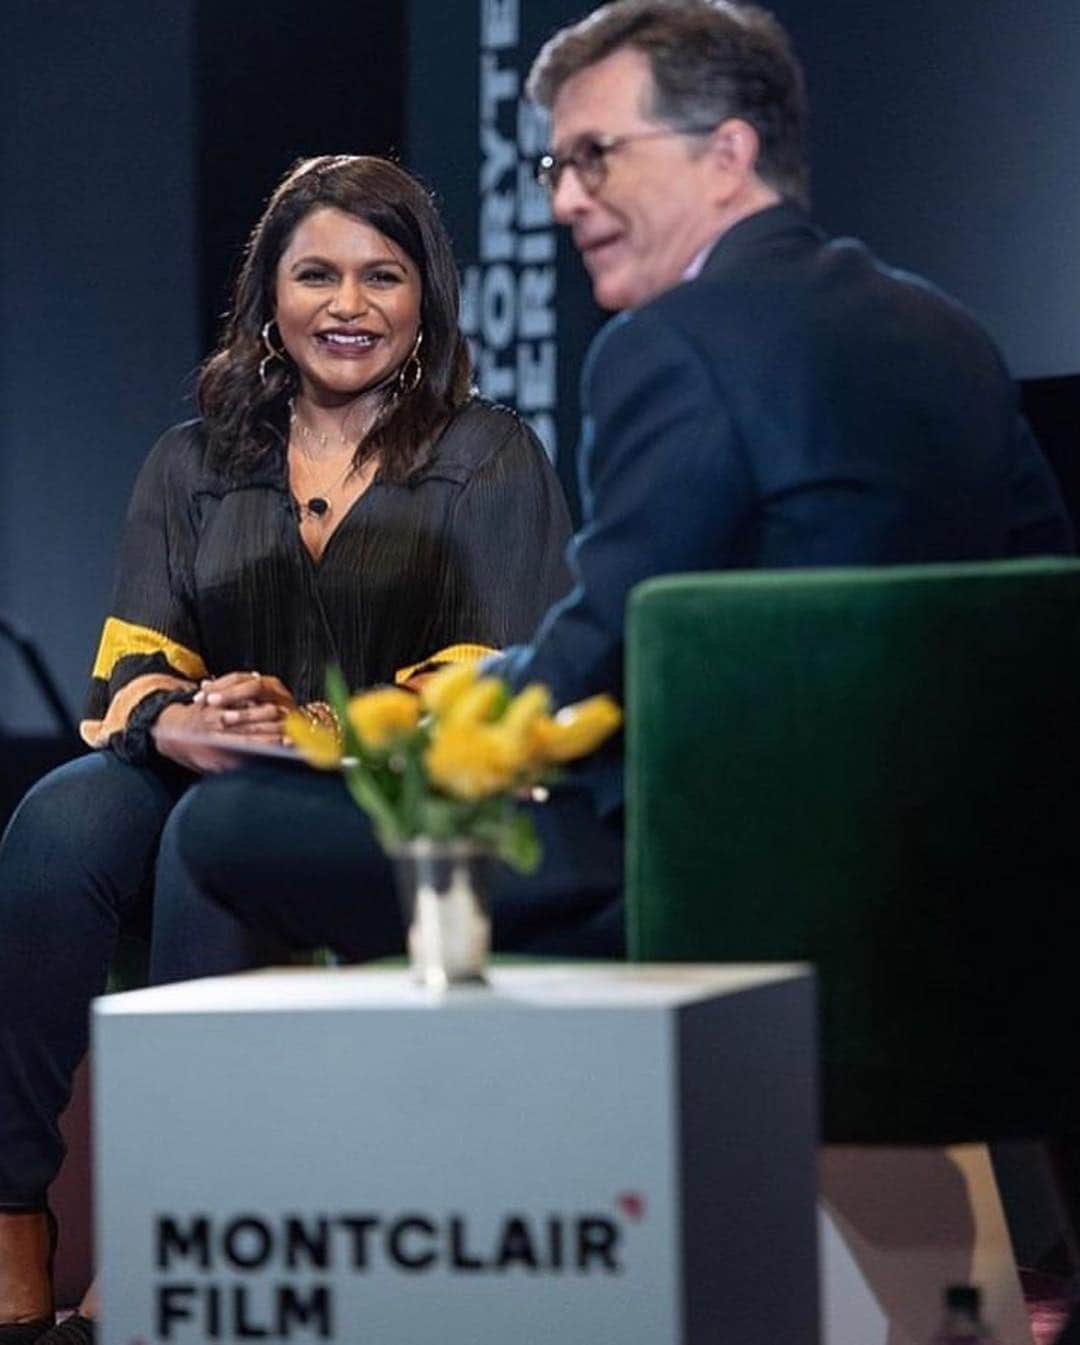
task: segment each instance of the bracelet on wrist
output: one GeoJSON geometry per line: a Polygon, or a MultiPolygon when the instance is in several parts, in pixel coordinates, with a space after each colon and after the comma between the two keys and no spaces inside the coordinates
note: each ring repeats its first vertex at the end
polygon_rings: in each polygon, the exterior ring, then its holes
{"type": "Polygon", "coordinates": [[[333,708],[330,704],[324,701],[311,701],[298,707],[299,711],[309,722],[313,726],[332,730],[340,742],[343,736],[341,725],[333,708]]]}

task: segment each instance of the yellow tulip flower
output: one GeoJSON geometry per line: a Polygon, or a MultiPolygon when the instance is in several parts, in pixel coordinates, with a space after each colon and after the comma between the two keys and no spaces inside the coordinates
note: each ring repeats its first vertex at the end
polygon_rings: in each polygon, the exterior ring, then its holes
{"type": "Polygon", "coordinates": [[[503,749],[508,761],[514,761],[517,773],[531,772],[544,764],[544,759],[536,757],[532,732],[533,726],[539,719],[547,716],[551,705],[551,698],[548,689],[540,684],[531,684],[510,701],[501,717],[490,728],[503,742],[503,749]]]}
{"type": "Polygon", "coordinates": [[[371,750],[382,751],[416,728],[421,712],[420,700],[415,694],[396,688],[381,688],[352,697],[348,704],[347,713],[349,721],[364,746],[371,750]]]}
{"type": "Polygon", "coordinates": [[[533,721],[530,730],[530,739],[533,752],[539,759],[554,763],[566,762],[591,752],[616,730],[622,722],[622,715],[616,702],[608,695],[597,695],[560,710],[554,717],[542,716],[533,721]]]}
{"type": "Polygon", "coordinates": [[[510,741],[493,726],[457,723],[439,725],[424,758],[429,777],[436,786],[454,798],[473,802],[499,793],[513,785],[521,764],[520,754],[509,750],[510,741]]]}
{"type": "Polygon", "coordinates": [[[506,702],[507,692],[505,684],[500,679],[483,677],[476,680],[456,697],[437,717],[444,724],[477,725],[489,721],[506,702]]]}
{"type": "Polygon", "coordinates": [[[286,716],[283,726],[283,734],[298,750],[307,763],[319,769],[329,770],[337,767],[342,759],[342,749],[339,736],[335,730],[327,725],[315,722],[299,710],[292,710],[286,716]]]}
{"type": "Polygon", "coordinates": [[[551,694],[543,684],[535,683],[527,686],[511,700],[499,722],[508,733],[523,735],[527,732],[534,721],[541,716],[549,714],[551,703],[551,694]]]}
{"type": "Polygon", "coordinates": [[[448,665],[432,675],[422,688],[420,698],[423,708],[439,717],[476,681],[477,675],[475,663],[448,665]]]}

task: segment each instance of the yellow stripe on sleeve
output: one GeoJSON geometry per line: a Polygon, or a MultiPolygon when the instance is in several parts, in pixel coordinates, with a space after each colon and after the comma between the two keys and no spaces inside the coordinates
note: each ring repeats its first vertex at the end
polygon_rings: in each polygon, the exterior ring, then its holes
{"type": "Polygon", "coordinates": [[[92,676],[108,681],[117,663],[126,656],[162,654],[170,666],[194,682],[207,676],[207,669],[200,655],[150,628],[109,616],[105,622],[92,676]]]}
{"type": "Polygon", "coordinates": [[[394,673],[394,682],[399,685],[403,684],[420,671],[432,671],[445,664],[454,663],[474,663],[499,652],[497,649],[478,644],[457,644],[442,649],[420,662],[398,670],[394,673]]]}

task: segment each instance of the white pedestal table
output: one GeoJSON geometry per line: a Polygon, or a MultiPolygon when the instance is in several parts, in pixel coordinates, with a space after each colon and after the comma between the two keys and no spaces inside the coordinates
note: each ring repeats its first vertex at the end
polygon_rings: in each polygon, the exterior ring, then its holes
{"type": "Polygon", "coordinates": [[[805,967],[539,965],[494,969],[490,986],[433,996],[396,969],[294,970],[256,973],[110,996],[95,1002],[93,1038],[98,1247],[101,1255],[105,1339],[113,1345],[159,1342],[330,1340],[366,1345],[579,1345],[607,1339],[623,1345],[814,1345],[818,1338],[815,1199],[817,1135],[813,979],[805,967]]]}

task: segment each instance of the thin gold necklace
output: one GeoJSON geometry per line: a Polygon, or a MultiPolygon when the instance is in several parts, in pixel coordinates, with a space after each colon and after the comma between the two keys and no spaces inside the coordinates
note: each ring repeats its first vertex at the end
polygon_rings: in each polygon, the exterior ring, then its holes
{"type": "MultiPolygon", "coordinates": [[[[330,442],[330,435],[324,432],[317,432],[307,425],[296,409],[294,399],[289,399],[290,424],[298,431],[300,437],[307,443],[316,444],[320,449],[325,449],[330,442]]],[[[339,429],[337,433],[338,441],[342,447],[349,447],[349,441],[343,429],[339,429]]]]}
{"type": "Polygon", "coordinates": [[[351,457],[343,473],[337,476],[324,487],[318,488],[316,493],[302,500],[294,493],[294,498],[301,520],[309,518],[327,522],[334,512],[330,496],[338,490],[355,470],[355,465],[351,457]]]}
{"type": "MultiPolygon", "coordinates": [[[[293,397],[288,400],[290,425],[295,427],[301,439],[310,444],[316,445],[321,449],[325,449],[331,441],[330,433],[317,431],[307,424],[298,411],[293,397]]],[[[354,430],[351,434],[347,433],[348,414],[343,418],[342,427],[338,429],[336,437],[341,447],[356,447],[371,432],[383,409],[381,404],[376,406],[361,429],[354,430]]]]}

